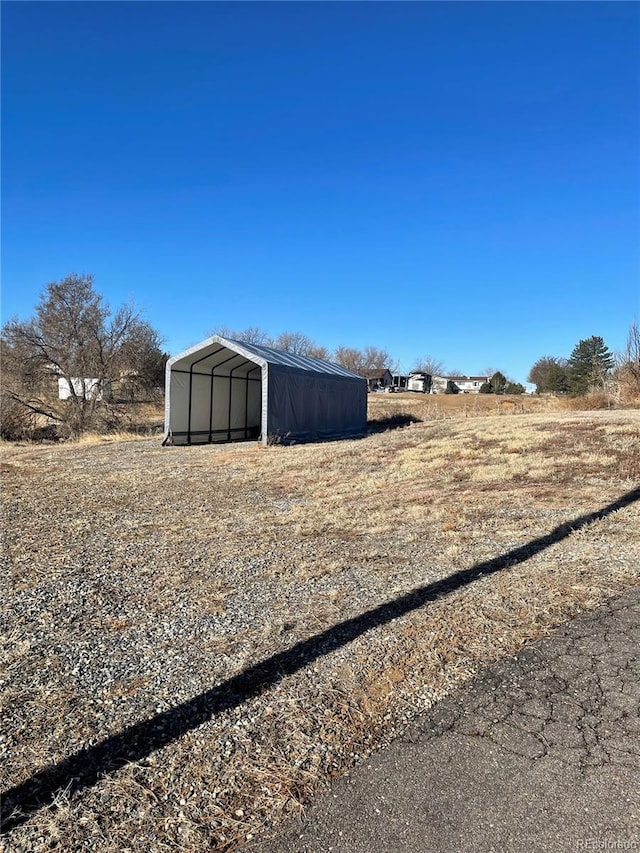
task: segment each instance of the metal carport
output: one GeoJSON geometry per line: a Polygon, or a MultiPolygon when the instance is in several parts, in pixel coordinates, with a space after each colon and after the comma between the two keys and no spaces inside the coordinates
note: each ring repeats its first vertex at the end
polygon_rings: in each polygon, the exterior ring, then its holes
{"type": "Polygon", "coordinates": [[[215,335],[170,359],[167,364],[164,443],[193,444],[236,441],[261,438],[263,444],[275,440],[300,441],[360,435],[366,433],[366,379],[333,363],[229,339],[215,335]]]}

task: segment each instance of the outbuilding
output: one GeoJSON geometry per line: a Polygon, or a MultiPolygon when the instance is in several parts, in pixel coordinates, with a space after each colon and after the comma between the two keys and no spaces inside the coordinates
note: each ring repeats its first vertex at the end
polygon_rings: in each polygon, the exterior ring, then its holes
{"type": "Polygon", "coordinates": [[[58,377],[58,398],[61,400],[67,400],[74,396],[85,400],[96,400],[100,401],[111,398],[111,383],[107,380],[96,378],[70,377],[70,381],[63,377],[58,377]]]}
{"type": "Polygon", "coordinates": [[[275,441],[308,441],[361,435],[366,432],[367,414],[367,384],[365,378],[336,364],[263,346],[236,341],[215,335],[168,360],[166,368],[165,429],[163,442],[184,445],[259,439],[265,444],[275,441]]]}
{"type": "Polygon", "coordinates": [[[388,368],[377,368],[375,369],[364,369],[363,372],[368,384],[369,390],[373,391],[382,390],[394,386],[393,376],[388,368]]]}

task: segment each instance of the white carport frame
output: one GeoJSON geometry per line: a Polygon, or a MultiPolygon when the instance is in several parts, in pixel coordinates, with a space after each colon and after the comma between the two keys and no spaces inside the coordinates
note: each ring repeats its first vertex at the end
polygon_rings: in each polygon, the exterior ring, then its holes
{"type": "Polygon", "coordinates": [[[274,440],[305,441],[361,435],[366,432],[367,389],[364,377],[329,362],[236,341],[215,335],[168,360],[166,371],[165,428],[163,443],[194,444],[238,441],[261,438],[264,445],[274,440]]]}

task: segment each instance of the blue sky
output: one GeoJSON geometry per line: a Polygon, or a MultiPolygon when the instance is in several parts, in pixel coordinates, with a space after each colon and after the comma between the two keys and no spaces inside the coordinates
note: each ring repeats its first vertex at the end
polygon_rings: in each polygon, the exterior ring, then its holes
{"type": "Polygon", "coordinates": [[[640,318],[640,172],[639,4],[614,2],[374,3],[2,2],[2,318],[30,316],[44,285],[71,272],[94,273],[96,287],[113,306],[132,298],[163,336],[172,355],[206,336],[217,325],[301,331],[328,347],[373,345],[387,348],[407,371],[427,352],[451,369],[474,374],[491,365],[521,382],[540,355],[568,355],[579,339],[601,334],[611,349],[622,348],[630,322],[640,318]]]}

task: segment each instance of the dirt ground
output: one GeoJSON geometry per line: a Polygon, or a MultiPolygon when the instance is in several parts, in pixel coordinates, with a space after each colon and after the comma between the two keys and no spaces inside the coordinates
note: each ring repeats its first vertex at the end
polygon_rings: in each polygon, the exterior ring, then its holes
{"type": "Polygon", "coordinates": [[[639,581],[640,410],[557,411],[545,400],[371,394],[370,418],[397,428],[378,429],[362,440],[287,447],[251,444],[162,449],[158,438],[57,445],[3,445],[0,449],[4,551],[2,777],[7,850],[234,850],[302,807],[325,782],[371,753],[485,664],[502,658],[581,611],[590,609],[639,581]]]}

